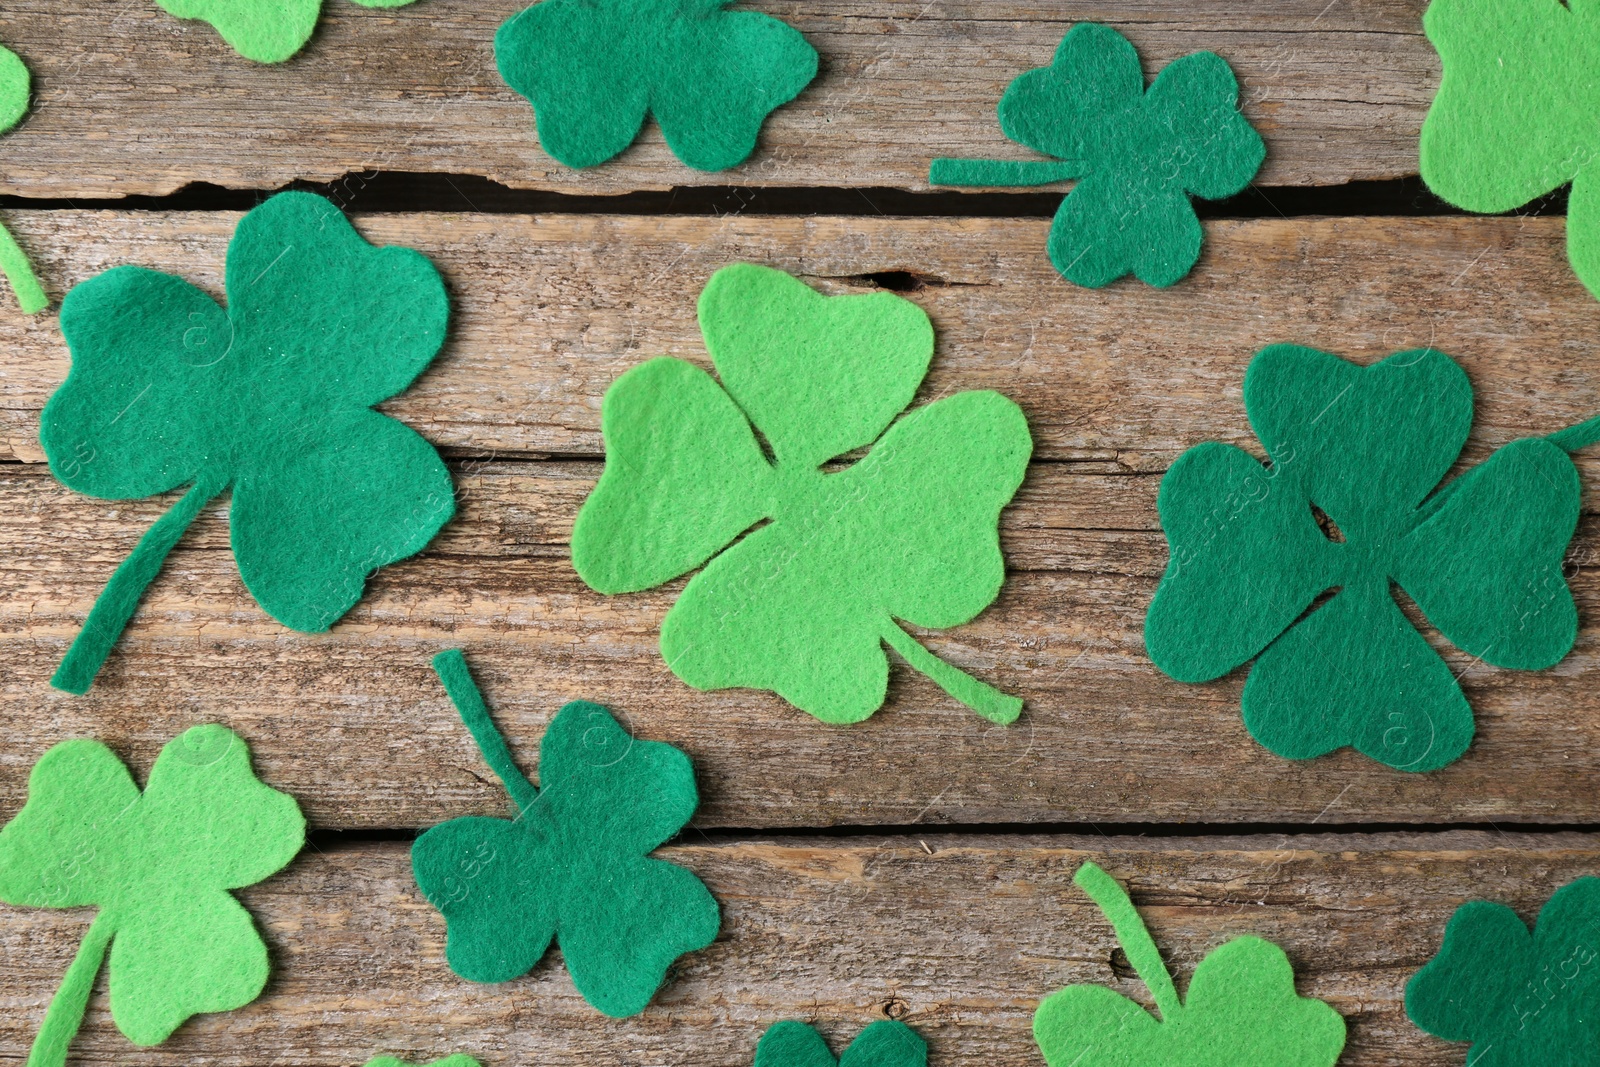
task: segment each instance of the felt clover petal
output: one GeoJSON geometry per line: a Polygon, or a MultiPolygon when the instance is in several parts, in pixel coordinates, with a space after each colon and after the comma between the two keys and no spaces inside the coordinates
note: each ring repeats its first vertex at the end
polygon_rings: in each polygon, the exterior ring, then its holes
{"type": "Polygon", "coordinates": [[[927,1060],[927,1043],[909,1026],[896,1020],[881,1020],[866,1027],[836,1061],[820,1034],[807,1024],[792,1020],[776,1023],[765,1032],[758,1043],[753,1067],[925,1067],[927,1060]]]}
{"type": "Polygon", "coordinates": [[[1189,271],[1199,254],[1203,240],[1202,225],[1182,190],[1147,187],[1096,173],[1083,179],[1063,204],[1052,225],[1046,251],[1060,274],[1077,285],[1099,288],[1131,272],[1147,284],[1163,288],[1176,283],[1189,271]]]}
{"type": "Polygon", "coordinates": [[[1060,42],[1050,66],[1025,72],[1014,80],[1003,95],[997,109],[1001,127],[1008,138],[1068,163],[1086,164],[1107,152],[1115,125],[1138,107],[1146,87],[1137,51],[1128,39],[1110,27],[1091,22],[1074,25],[1060,42]]]}
{"type": "MultiPolygon", "coordinates": [[[[4,226],[0,224],[0,268],[15,293],[21,310],[26,314],[34,314],[44,309],[49,301],[34,272],[26,254],[4,226]]],[[[31,97],[31,76],[22,59],[9,49],[0,45],[0,134],[16,126],[27,112],[31,97]]]]}
{"type": "MultiPolygon", "coordinates": [[[[458,1053],[432,1062],[422,1067],[482,1067],[477,1060],[465,1054],[458,1053]]],[[[366,1067],[413,1067],[413,1065],[392,1056],[378,1056],[367,1062],[366,1067]]]]}
{"type": "MultiPolygon", "coordinates": [[[[200,20],[209,23],[238,54],[260,63],[281,63],[296,55],[311,37],[321,10],[322,0],[156,0],[164,10],[178,18],[200,20]]],[[[353,0],[364,7],[385,8],[404,6],[414,0],[353,0]]]]}
{"type": "Polygon", "coordinates": [[[1585,168],[1574,177],[1569,194],[1567,209],[1567,249],[1570,263],[1579,280],[1593,293],[1600,293],[1600,168],[1585,168]]]}
{"type": "Polygon", "coordinates": [[[1460,906],[1450,918],[1439,953],[1410,979],[1405,990],[1406,1011],[1412,1022],[1429,1033],[1450,1041],[1473,1041],[1485,1018],[1504,1017],[1520,994],[1528,989],[1536,958],[1533,935],[1515,911],[1501,904],[1485,901],[1471,901],[1460,906]]]}
{"type": "Polygon", "coordinates": [[[31,91],[31,76],[25,64],[17,54],[4,46],[0,46],[0,134],[18,124],[28,109],[31,91]]]}
{"type": "Polygon", "coordinates": [[[17,906],[67,908],[96,904],[100,886],[84,876],[84,866],[99,856],[102,835],[116,826],[140,800],[140,792],[126,766],[101,741],[78,739],[56,744],[41,757],[29,775],[28,802],[0,832],[0,899],[17,906]]]}
{"type": "Polygon", "coordinates": [[[1184,56],[1167,65],[1151,84],[1143,105],[1160,116],[1172,133],[1172,147],[1161,175],[1176,178],[1183,190],[1205,199],[1225,199],[1245,189],[1265,159],[1265,144],[1237,107],[1239,84],[1227,62],[1213,52],[1201,52],[1184,56]]]}

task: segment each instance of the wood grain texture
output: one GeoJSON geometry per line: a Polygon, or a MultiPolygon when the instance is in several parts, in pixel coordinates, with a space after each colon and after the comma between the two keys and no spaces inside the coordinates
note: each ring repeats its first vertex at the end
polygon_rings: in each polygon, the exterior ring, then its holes
{"type": "MultiPolygon", "coordinates": [[[[749,1065],[759,1033],[780,1018],[814,1020],[840,1049],[867,1023],[889,1015],[902,1018],[928,1038],[937,1067],[1021,1067],[1041,1063],[1029,1026],[1039,999],[1073,982],[1104,983],[1149,1006],[1103,917],[1069,879],[1090,858],[1125,881],[1182,989],[1203,955],[1235,935],[1258,934],[1282,945],[1295,968],[1299,993],[1329,1001],[1347,1020],[1350,1036],[1340,1067],[1443,1067],[1462,1063],[1466,1046],[1439,1041],[1411,1026],[1401,1004],[1405,980],[1433,955],[1453,909],[1469,899],[1500,900],[1530,922],[1552,891],[1600,865],[1600,841],[1589,835],[1445,834],[1163,839],[1080,837],[793,839],[687,844],[659,853],[699,873],[725,909],[722,935],[710,949],[679,961],[674,979],[643,1015],[608,1021],[580,1001],[555,953],[522,980],[480,987],[455,978],[443,963],[443,922],[415,889],[404,843],[371,844],[303,855],[286,873],[241,895],[264,929],[277,969],[264,997],[238,1012],[196,1018],[159,1049],[135,1049],[109,1023],[103,983],[75,1046],[79,1063],[352,1066],[379,1052],[399,1052],[419,1064],[454,1051],[469,1051],[490,1067],[515,1064],[722,1067],[749,1065]]],[[[0,1049],[19,1058],[85,927],[88,914],[0,909],[0,1049]]]]}
{"type": "MultiPolygon", "coordinates": [[[[0,38],[27,60],[35,75],[35,107],[27,122],[0,142],[0,193],[61,198],[172,192],[191,182],[257,189],[387,171],[480,175],[516,187],[604,194],[687,185],[890,187],[925,190],[929,161],[941,155],[1029,158],[1000,134],[994,108],[1015,75],[1047,63],[1067,26],[1083,20],[1111,23],[1135,42],[1150,74],[1180,55],[1211,48],[1230,60],[1243,86],[1244,110],[1270,146],[1260,185],[1322,185],[1413,174],[1419,127],[1438,80],[1438,60],[1420,32],[1425,0],[1283,0],[1247,6],[1220,0],[770,0],[752,5],[800,28],[821,54],[821,75],[803,95],[769,120],[757,151],[744,166],[721,173],[694,172],[672,157],[652,122],[634,147],[604,167],[578,172],[555,163],[536,144],[530,105],[504,85],[494,65],[493,33],[525,0],[430,0],[400,9],[365,10],[346,0],[327,0],[318,32],[301,55],[281,67],[256,65],[234,54],[208,25],[174,19],[149,0],[19,0],[0,13],[0,38]]],[[[366,180],[352,176],[343,189],[357,205],[366,180]]]]}

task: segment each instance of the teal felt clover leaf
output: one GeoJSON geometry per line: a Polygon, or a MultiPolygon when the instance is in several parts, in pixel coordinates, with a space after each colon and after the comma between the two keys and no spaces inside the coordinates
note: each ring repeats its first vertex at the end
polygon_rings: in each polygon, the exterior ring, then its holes
{"type": "Polygon", "coordinates": [[[1600,1060],[1595,1023],[1600,1009],[1600,879],[1585,876],[1556,891],[1541,910],[1532,933],[1512,909],[1496,903],[1475,900],[1462,905],[1450,919],[1438,954],[1409,980],[1405,993],[1406,1013],[1420,1029],[1449,1041],[1473,1043],[1465,1061],[1472,1067],[1543,1067],[1554,1064],[1592,1064],[1600,1060]]]}
{"type": "Polygon", "coordinates": [[[0,901],[24,907],[99,909],[44,1017],[27,1062],[28,1067],[63,1067],[99,974],[108,957],[110,1006],[114,1023],[134,1044],[160,1045],[192,1015],[235,1010],[258,998],[268,978],[268,952],[250,916],[230,892],[261,882],[287,865],[304,844],[305,822],[294,799],[261,783],[253,773],[247,744],[221,725],[191,728],[162,748],[142,793],[124,765],[105,745],[88,739],[63,742],[46,751],[30,774],[27,803],[0,832],[0,901]]]}
{"type": "Polygon", "coordinates": [[[632,144],[648,113],[654,116],[671,151],[686,165],[701,171],[721,171],[742,163],[754,149],[761,126],[770,112],[794,99],[817,74],[818,54],[797,30],[759,11],[725,11],[734,0],[542,0],[506,21],[495,35],[497,67],[508,84],[533,104],[539,141],[548,154],[569,167],[585,168],[606,162],[632,144]]]}
{"type": "MultiPolygon", "coordinates": [[[[23,312],[32,315],[44,309],[50,303],[34,272],[27,256],[6,227],[0,224],[0,267],[12,289],[23,312]]],[[[31,97],[31,76],[24,62],[11,50],[0,45],[0,134],[17,126],[27,112],[31,97]]]]}
{"type": "Polygon", "coordinates": [[[1005,576],[997,519],[1023,479],[1032,445],[1025,418],[1014,402],[992,391],[960,391],[896,417],[913,399],[933,355],[933,328],[921,308],[890,293],[826,297],[781,271],[741,263],[716,272],[698,301],[701,331],[722,382],[682,359],[658,358],[633,368],[609,387],[601,411],[607,458],[603,475],[577,517],[572,542],[574,568],[589,586],[608,595],[649,589],[700,567],[661,625],[663,659],[678,677],[700,690],[747,686],[771,691],[827,723],[854,723],[871,715],[885,701],[888,673],[885,643],[958,700],[995,722],[1015,721],[1023,702],[980,682],[925,650],[897,621],[941,630],[970,621],[997,597],[1005,576]],[[867,445],[869,453],[841,470],[824,470],[828,462],[867,445]],[[756,432],[772,450],[769,463],[756,432]]]}
{"type": "Polygon", "coordinates": [[[116,267],[75,287],[64,300],[59,323],[72,355],[71,372],[42,412],[41,440],[53,474],[71,489],[105,499],[136,499],[189,486],[182,498],[154,524],[111,578],[51,683],[71,693],[85,692],[169,552],[207,503],[231,486],[230,531],[234,555],[249,593],[273,618],[301,632],[324,632],[357,602],[372,571],[420,551],[455,511],[450,473],[431,445],[407,426],[372,407],[406,389],[435,356],[444,340],[449,311],[444,285],[430,261],[412,249],[369,246],[331,202],[307,193],[278,194],[242,217],[229,246],[226,266],[227,310],[182,278],[132,266],[116,267]]]}
{"type": "Polygon", "coordinates": [[[758,1043],[753,1067],[926,1067],[928,1055],[926,1042],[909,1026],[896,1020],[881,1020],[868,1025],[836,1060],[823,1038],[812,1026],[793,1020],[776,1023],[765,1032],[758,1043]]]}
{"type": "Polygon", "coordinates": [[[1236,937],[1208,953],[1196,968],[1182,999],[1158,949],[1125,890],[1099,866],[1085,862],[1073,879],[1094,900],[1111,924],[1128,959],[1154,999],[1160,1020],[1136,1003],[1101,985],[1074,985],[1045,998],[1035,1014],[1033,1033],[1049,1067],[1333,1067],[1340,1055],[1347,1035],[1344,1021],[1328,1003],[1296,994],[1293,967],[1280,947],[1255,936],[1236,937]]]}
{"type": "Polygon", "coordinates": [[[1193,53],[1169,63],[1146,90],[1139,58],[1132,44],[1112,27],[1080,22],[1063,37],[1051,66],[1025,72],[1010,85],[998,106],[1000,125],[1006,136],[1055,159],[1048,161],[934,160],[930,173],[931,184],[959,186],[1015,186],[1077,180],[1056,214],[1046,247],[1052,263],[1065,278],[1083,287],[1100,287],[1130,273],[1151,286],[1168,287],[1186,276],[1200,256],[1204,233],[1189,198],[1222,199],[1243,191],[1266,158],[1263,140],[1238,109],[1238,83],[1227,63],[1213,52],[1193,53]]]}
{"type": "Polygon", "coordinates": [[[522,775],[491,718],[460,651],[437,655],[434,667],[484,757],[508,791],[519,813],[511,820],[466,816],[430,828],[412,846],[413,871],[423,895],[447,920],[447,960],[454,973],[474,982],[507,982],[529,972],[556,939],[574,984],[588,1004],[616,1019],[644,1011],[675,959],[710,945],[720,929],[720,908],[706,887],[690,870],[648,855],[680,831],[698,806],[698,793],[689,757],[666,743],[635,740],[601,706],[581,701],[566,704],[551,722],[541,743],[538,788],[522,775]]]}
{"type": "MultiPolygon", "coordinates": [[[[178,18],[204,21],[212,26],[238,54],[259,63],[274,64],[286,61],[298,53],[310,38],[317,24],[323,0],[156,0],[164,10],[178,18]]],[[[353,0],[361,6],[371,8],[393,8],[407,5],[414,0],[353,0]]]]}
{"type": "Polygon", "coordinates": [[[1445,766],[1466,751],[1474,732],[1473,714],[1454,674],[1402,612],[1391,587],[1402,590],[1447,640],[1484,663],[1507,669],[1540,670],[1561,661],[1577,638],[1577,611],[1561,568],[1579,513],[1580,483],[1569,453],[1600,440],[1600,420],[1503,446],[1482,463],[1435,489],[1456,462],[1473,422],[1472,390],[1463,369],[1436,350],[1404,351],[1366,368],[1313,349],[1280,344],[1256,355],[1242,387],[1247,414],[1268,456],[1267,465],[1232,445],[1204,443],[1182,454],[1162,480],[1157,507],[1172,553],[1146,618],[1145,645],[1156,666],[1179,682],[1211,681],[1254,659],[1241,699],[1245,725],[1258,741],[1282,757],[1308,759],[1347,745],[1398,770],[1427,771],[1445,766]],[[1323,533],[1315,511],[1330,519],[1340,539],[1323,533]]]}

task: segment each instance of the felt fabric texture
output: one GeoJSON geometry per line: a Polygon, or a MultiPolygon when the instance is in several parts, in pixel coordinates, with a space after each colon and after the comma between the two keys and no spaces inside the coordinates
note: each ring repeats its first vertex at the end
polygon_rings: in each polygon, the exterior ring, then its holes
{"type": "Polygon", "coordinates": [[[775,1024],[766,1031],[758,1043],[753,1067],[927,1067],[927,1044],[910,1026],[895,1020],[880,1020],[867,1026],[836,1060],[821,1035],[809,1025],[796,1021],[783,1021],[775,1024]]]}
{"type": "Polygon", "coordinates": [[[1048,242],[1049,257],[1062,276],[1083,287],[1101,287],[1131,272],[1149,286],[1168,287],[1185,277],[1199,257],[1204,233],[1189,198],[1222,199],[1244,190],[1266,158],[1263,140],[1238,109],[1238,84],[1228,64],[1213,52],[1193,53],[1169,63],[1146,90],[1139,58],[1132,44],[1112,27],[1092,23],[1078,23],[1063,36],[1051,66],[1026,72],[1010,84],[998,107],[1000,125],[1007,137],[1060,161],[1025,162],[937,159],[929,170],[931,185],[1032,185],[1071,179],[1078,181],[1056,214],[1048,242]]]}
{"type": "Polygon", "coordinates": [[[887,688],[886,642],[958,700],[996,722],[1014,721],[1022,704],[927,653],[896,621],[942,630],[969,621],[996,599],[1004,578],[997,519],[1023,479],[1033,442],[1018,406],[996,392],[962,391],[895,417],[913,399],[933,355],[933,328],[921,308],[891,293],[825,297],[781,271],[741,263],[716,272],[698,301],[701,330],[722,383],[686,361],[661,357],[631,369],[610,386],[601,409],[607,460],[602,477],[578,515],[572,541],[574,566],[589,586],[605,594],[645,590],[700,567],[662,624],[661,653],[678,678],[699,689],[745,686],[771,690],[826,723],[851,723],[867,718],[884,702],[887,688]],[[867,455],[838,472],[823,472],[822,463],[869,445],[867,455]],[[756,432],[772,451],[769,463],[756,432]]]}
{"type": "Polygon", "coordinates": [[[533,104],[539,141],[547,153],[568,167],[581,168],[603,164],[633,143],[648,113],[654,116],[672,153],[686,165],[701,171],[719,171],[742,164],[754,150],[760,128],[770,112],[794,99],[815,77],[819,60],[815,49],[792,27],[760,11],[724,11],[734,0],[543,0],[507,20],[495,35],[497,65],[506,83],[533,104]]]}
{"type": "MultiPolygon", "coordinates": [[[[48,306],[48,300],[25,253],[5,227],[0,224],[0,267],[17,298],[19,305],[25,314],[35,314],[48,306]]],[[[23,61],[12,51],[0,45],[0,133],[10,130],[20,122],[29,107],[31,93],[31,76],[23,61]]]]}
{"type": "Polygon", "coordinates": [[[1327,1003],[1295,994],[1293,969],[1280,947],[1251,935],[1234,939],[1209,952],[1196,968],[1184,999],[1180,998],[1160,953],[1124,889],[1099,866],[1086,862],[1073,881],[1093,898],[1112,925],[1129,960],[1155,1000],[1159,1021],[1138,1004],[1101,985],[1075,985],[1053,994],[1041,1003],[1034,1017],[1034,1036],[1050,1067],[1332,1067],[1342,1051],[1346,1034],[1345,1022],[1327,1003]]]}
{"type": "Polygon", "coordinates": [[[1572,186],[1567,215],[1568,254],[1573,270],[1593,294],[1600,295],[1600,176],[1593,166],[1600,153],[1600,131],[1591,120],[1600,104],[1600,0],[1432,0],[1423,17],[1424,31],[1443,61],[1440,85],[1423,126],[1419,151],[1421,175],[1432,192],[1454,205],[1475,212],[1499,213],[1513,210],[1571,181],[1572,186]]]}
{"type": "Polygon", "coordinates": [[[1473,1042],[1465,1061],[1475,1067],[1540,1067],[1596,1063],[1596,1013],[1600,1006],[1600,949],[1594,929],[1600,921],[1600,879],[1585,876],[1558,890],[1542,908],[1532,933],[1511,908],[1485,901],[1471,901],[1458,908],[1447,925],[1439,953],[1409,980],[1404,994],[1407,1014],[1420,1029],[1449,1041],[1473,1042]]]}
{"type": "Polygon", "coordinates": [[[1446,765],[1466,751],[1474,733],[1473,713],[1448,666],[1400,611],[1392,588],[1398,586],[1448,640],[1485,663],[1509,669],[1538,670],[1560,661],[1575,642],[1578,616],[1561,567],[1579,512],[1580,482],[1567,451],[1594,441],[1591,423],[1546,438],[1514,441],[1435,491],[1460,454],[1472,424],[1472,389],[1462,368],[1436,350],[1404,351],[1366,368],[1313,349],[1280,344],[1255,357],[1243,382],[1246,412],[1268,455],[1268,465],[1230,444],[1206,443],[1185,451],[1162,480],[1157,506],[1172,554],[1145,621],[1146,650],[1159,669],[1181,682],[1208,682],[1255,658],[1241,700],[1250,734],[1280,756],[1308,759],[1347,745],[1400,770],[1429,771],[1446,765]],[[1335,541],[1320,530],[1313,507],[1330,518],[1343,540],[1335,541]]]}
{"type": "MultiPolygon", "coordinates": [[[[482,1067],[477,1060],[465,1054],[455,1054],[422,1066],[426,1067],[482,1067]]],[[[364,1067],[413,1067],[413,1065],[396,1057],[390,1056],[381,1056],[373,1058],[364,1067]]]]}
{"type": "Polygon", "coordinates": [[[137,1045],[158,1045],[193,1014],[233,1010],[257,998],[268,976],[268,954],[250,916],[228,891],[259,883],[288,864],[303,846],[305,823],[294,799],[261,783],[252,772],[247,744],[223,726],[194,726],[161,749],[142,794],[123,763],[103,743],[74,739],[54,746],[39,759],[30,776],[27,802],[0,832],[0,900],[15,906],[56,908],[97,907],[99,911],[41,1025],[28,1067],[62,1067],[109,946],[110,1008],[119,1030],[137,1045]]]}
{"type": "Polygon", "coordinates": [[[529,972],[556,939],[576,988],[588,1003],[606,1015],[619,1018],[643,1012],[675,959],[710,945],[720,929],[720,908],[704,885],[691,871],[648,855],[680,831],[699,804],[689,757],[667,744],[633,739],[602,706],[580,701],[565,705],[551,722],[540,745],[539,788],[519,773],[458,650],[436,656],[434,666],[488,763],[505,784],[519,811],[514,820],[466,816],[432,827],[416,840],[412,852],[414,874],[423,894],[447,921],[447,960],[453,972],[473,982],[507,982],[529,972]]]}
{"type": "MultiPolygon", "coordinates": [[[[156,0],[164,10],[178,18],[200,20],[209,23],[237,53],[256,62],[271,64],[284,62],[299,52],[313,34],[320,12],[323,0],[156,0]]],[[[389,8],[405,6],[415,0],[353,0],[359,5],[371,8],[389,8]]]]}
{"type": "Polygon", "coordinates": [[[407,248],[375,248],[360,237],[338,209],[321,197],[294,191],[277,195],[243,217],[229,246],[226,269],[228,309],[178,277],[130,266],[117,267],[76,286],[64,300],[59,322],[73,358],[70,375],[44,408],[40,436],[53,473],[71,489],[105,499],[133,499],[190,487],[118,568],[52,682],[60,689],[84,693],[170,549],[205,504],[231,486],[230,534],[241,575],[252,596],[274,618],[297,631],[324,632],[357,602],[371,571],[420,551],[454,513],[453,485],[440,456],[418,433],[371,407],[407,388],[435,356],[445,337],[449,307],[442,280],[427,258],[407,248]]]}

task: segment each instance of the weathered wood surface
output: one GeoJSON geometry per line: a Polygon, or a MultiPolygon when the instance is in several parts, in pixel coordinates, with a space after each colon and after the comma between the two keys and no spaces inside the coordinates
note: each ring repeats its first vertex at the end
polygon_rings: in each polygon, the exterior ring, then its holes
{"type": "MultiPolygon", "coordinates": [[[[1296,969],[1298,992],[1331,1002],[1350,1025],[1342,1067],[1460,1065],[1467,1049],[1421,1033],[1403,1015],[1403,983],[1434,954],[1453,909],[1469,899],[1501,900],[1530,921],[1554,889],[1600,866],[1600,841],[1590,835],[1447,834],[1165,839],[974,836],[692,843],[660,853],[699,873],[724,907],[723,935],[710,949],[681,960],[674,981],[643,1015],[608,1021],[581,1002],[554,953],[523,979],[500,986],[475,986],[453,977],[443,962],[443,922],[416,891],[404,843],[377,843],[306,854],[278,878],[241,894],[264,929],[277,969],[264,997],[238,1012],[195,1018],[159,1049],[135,1049],[109,1023],[103,983],[75,1046],[80,1061],[126,1064],[352,1065],[382,1050],[420,1062],[466,1050],[493,1064],[731,1067],[749,1064],[760,1032],[780,1018],[814,1020],[840,1049],[866,1024],[887,1014],[903,1018],[928,1038],[937,1067],[1019,1067],[1041,1063],[1029,1026],[1041,997],[1073,982],[1104,983],[1150,1006],[1104,918],[1069,879],[1090,858],[1124,879],[1182,989],[1204,954],[1235,935],[1256,934],[1281,944],[1296,969]]],[[[0,1047],[19,1059],[80,938],[89,914],[0,909],[0,1047]]]]}
{"type": "MultiPolygon", "coordinates": [[[[319,31],[299,57],[279,67],[257,65],[234,54],[207,24],[174,19],[148,0],[19,0],[0,13],[0,38],[25,58],[35,74],[35,108],[26,123],[0,141],[0,193],[61,198],[171,192],[193,181],[256,189],[386,170],[484,176],[511,186],[596,194],[687,185],[894,187],[925,190],[929,160],[940,155],[1031,156],[1001,136],[994,109],[1008,82],[1024,70],[1047,64],[1066,27],[1082,20],[1112,23],[1139,47],[1149,73],[1188,52],[1211,48],[1229,59],[1242,82],[1244,109],[1270,146],[1260,185],[1324,185],[1414,173],[1418,130],[1438,80],[1438,59],[1420,32],[1425,0],[1280,0],[1270,5],[1211,0],[767,0],[755,5],[804,31],[821,55],[821,75],[801,97],[770,118],[756,153],[742,168],[708,175],[673,159],[652,122],[634,148],[602,168],[579,172],[563,167],[538,149],[530,105],[506,86],[494,66],[493,33],[526,0],[426,0],[405,8],[368,10],[344,0],[327,0],[319,31]]],[[[353,177],[344,191],[358,205],[363,181],[353,177]]]]}
{"type": "MultiPolygon", "coordinates": [[[[271,622],[243,592],[215,509],[177,552],[89,697],[53,693],[44,683],[109,574],[165,503],[96,501],[66,493],[35,463],[0,465],[0,635],[8,668],[0,685],[0,808],[19,801],[26,769],[47,745],[67,735],[98,735],[145,760],[181,728],[204,718],[230,722],[249,737],[265,770],[301,797],[318,826],[413,827],[504,804],[427,666],[437,648],[466,645],[525,764],[531,767],[544,725],[563,701],[580,695],[615,706],[642,736],[673,741],[696,757],[706,797],[698,825],[744,827],[941,822],[1600,822],[1591,753],[1600,749],[1600,705],[1592,682],[1600,608],[1594,520],[1584,520],[1570,566],[1585,628],[1572,655],[1551,672],[1491,670],[1444,646],[1478,712],[1479,740],[1466,758],[1439,774],[1409,777],[1348,753],[1301,764],[1277,759],[1249,740],[1238,717],[1239,679],[1192,687],[1165,680],[1143,657],[1142,614],[1167,556],[1153,513],[1159,474],[1182,447],[1213,437],[1253,444],[1238,400],[1240,374],[1258,346],[1291,338],[1366,359],[1430,340],[1460,357],[1477,384],[1482,422],[1467,452],[1564,425],[1600,409],[1595,304],[1566,268],[1560,219],[1303,220],[1212,224],[1210,256],[1190,282],[1161,294],[1132,284],[1092,293],[1058,281],[1041,255],[1043,224],[966,220],[633,219],[418,216],[361,220],[370,237],[422,247],[444,267],[461,310],[455,339],[414,392],[391,406],[460,458],[461,517],[425,556],[380,573],[363,603],[328,635],[297,635],[271,622]],[[691,315],[696,291],[714,267],[741,257],[775,263],[838,290],[863,274],[914,267],[939,282],[911,295],[933,313],[941,343],[925,394],[992,385],[1019,399],[1049,460],[1037,464],[1002,526],[1014,577],[996,605],[971,625],[928,637],[932,647],[1030,703],[1015,728],[992,728],[904,669],[896,671],[889,705],[871,722],[844,730],[822,726],[770,695],[741,690],[699,695],[673,679],[655,650],[656,632],[677,588],[608,599],[586,590],[565,559],[569,523],[598,468],[598,407],[605,385],[630,364],[664,351],[704,360],[691,315]],[[491,453],[575,456],[562,462],[487,461],[491,453]]],[[[185,272],[216,292],[231,216],[12,214],[60,286],[125,260],[185,272]]],[[[5,429],[15,457],[37,460],[36,412],[67,366],[53,323],[0,313],[5,429]]]]}

